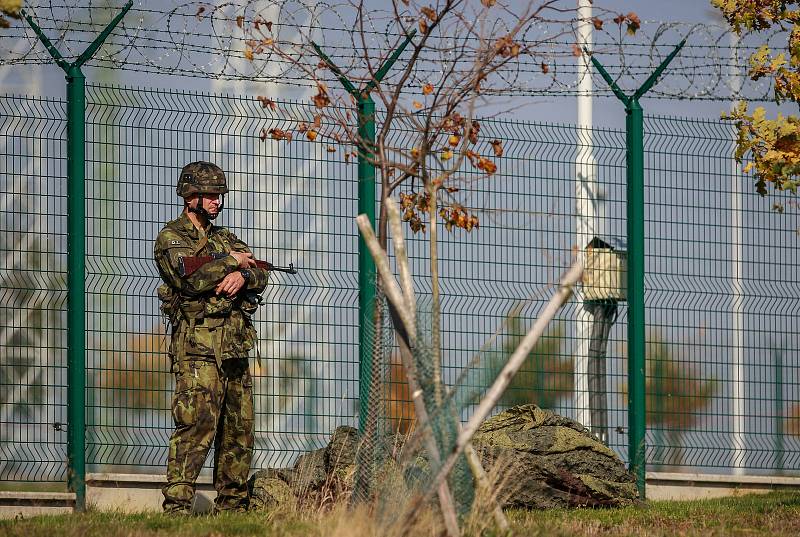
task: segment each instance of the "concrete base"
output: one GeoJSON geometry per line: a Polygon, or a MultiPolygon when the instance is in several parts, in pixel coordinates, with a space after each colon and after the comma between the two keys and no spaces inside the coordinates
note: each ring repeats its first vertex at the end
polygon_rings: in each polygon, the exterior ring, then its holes
{"type": "Polygon", "coordinates": [[[61,514],[73,512],[75,497],[74,493],[36,492],[0,491],[0,518],[26,518],[39,515],[61,514]]]}
{"type": "Polygon", "coordinates": [[[708,499],[749,494],[763,494],[778,490],[800,490],[800,477],[726,475],[678,473],[662,472],[646,472],[646,494],[648,500],[693,500],[708,499]]]}
{"type": "MultiPolygon", "coordinates": [[[[166,483],[165,475],[155,475],[103,473],[92,473],[87,475],[87,490],[86,494],[87,506],[92,509],[104,511],[136,512],[151,511],[161,511],[163,498],[161,490],[166,483]]],[[[210,477],[200,477],[197,482],[195,501],[193,507],[193,513],[207,513],[213,508],[213,501],[216,496],[210,477]]]]}
{"type": "MultiPolygon", "coordinates": [[[[707,499],[748,494],[760,494],[778,490],[800,490],[800,477],[745,476],[656,472],[647,472],[647,500],[688,500],[707,499]]],[[[126,512],[160,512],[162,499],[161,489],[166,482],[163,475],[94,473],[87,475],[87,507],[94,510],[126,512]]],[[[74,507],[75,495],[71,493],[19,492],[5,491],[0,493],[0,518],[28,517],[43,514],[71,513],[74,507]]],[[[216,494],[208,476],[198,479],[197,493],[193,510],[198,513],[210,511],[216,494]]]]}

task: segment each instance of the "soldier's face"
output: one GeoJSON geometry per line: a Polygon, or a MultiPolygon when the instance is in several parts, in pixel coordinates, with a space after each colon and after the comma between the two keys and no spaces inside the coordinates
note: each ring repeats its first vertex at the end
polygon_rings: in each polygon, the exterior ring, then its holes
{"type": "Polygon", "coordinates": [[[189,202],[192,204],[196,204],[196,206],[201,207],[206,211],[212,220],[218,216],[221,210],[222,202],[221,196],[218,194],[205,194],[202,196],[194,196],[194,199],[189,202]]]}

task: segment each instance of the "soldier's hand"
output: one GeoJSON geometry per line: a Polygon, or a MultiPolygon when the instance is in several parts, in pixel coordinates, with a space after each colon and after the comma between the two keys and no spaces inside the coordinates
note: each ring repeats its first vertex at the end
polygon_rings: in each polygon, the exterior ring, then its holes
{"type": "Polygon", "coordinates": [[[256,266],[256,262],[252,253],[231,251],[230,254],[232,256],[236,259],[239,264],[239,268],[248,268],[256,266]]]}
{"type": "Polygon", "coordinates": [[[238,293],[245,284],[245,280],[240,271],[236,271],[227,275],[217,286],[215,290],[217,295],[222,294],[232,297],[238,293]]]}

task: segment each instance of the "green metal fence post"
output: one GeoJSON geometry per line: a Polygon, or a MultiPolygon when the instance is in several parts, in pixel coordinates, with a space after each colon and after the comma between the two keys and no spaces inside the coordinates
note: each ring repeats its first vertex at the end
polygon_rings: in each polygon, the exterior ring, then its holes
{"type": "Polygon", "coordinates": [[[85,508],[85,411],[86,406],[85,377],[85,324],[86,318],[85,263],[85,78],[79,67],[71,66],[67,73],[67,275],[68,288],[67,293],[67,356],[68,384],[67,427],[68,490],[76,492],[76,509],[82,512],[85,508]]]}
{"type": "MultiPolygon", "coordinates": [[[[360,141],[358,149],[358,213],[367,215],[373,228],[375,228],[375,199],[376,176],[373,156],[376,130],[375,123],[375,104],[369,93],[379,84],[400,56],[417,32],[413,30],[387,59],[363,89],[357,89],[315,42],[310,43],[317,54],[335,75],[348,93],[356,99],[358,110],[358,136],[360,141]]],[[[373,372],[373,350],[367,328],[374,320],[374,301],[377,293],[376,270],[375,264],[363,238],[359,235],[358,251],[359,261],[359,431],[362,435],[366,429],[373,372]]]]}
{"type": "MultiPolygon", "coordinates": [[[[376,295],[376,265],[362,236],[359,234],[358,242],[359,262],[359,364],[359,431],[363,434],[366,428],[373,369],[372,356],[373,350],[366,329],[374,320],[374,302],[376,295]]],[[[374,229],[375,227],[375,185],[376,174],[372,152],[375,139],[375,103],[368,94],[361,94],[358,100],[358,134],[362,143],[358,150],[358,213],[367,215],[374,229]]]]}
{"type": "Polygon", "coordinates": [[[638,100],[630,99],[626,107],[627,198],[626,206],[627,218],[628,262],[628,372],[629,396],[628,400],[629,422],[629,458],[632,470],[636,476],[641,498],[645,498],[645,476],[646,462],[645,445],[646,423],[646,360],[644,284],[644,177],[643,112],[638,100]]]}
{"type": "MultiPolygon", "coordinates": [[[[596,58],[592,54],[591,61],[616,96],[625,106],[626,115],[627,217],[628,264],[628,382],[629,462],[631,471],[635,474],[640,497],[646,498],[646,315],[644,297],[645,253],[644,218],[644,145],[643,110],[638,100],[651,89],[665,69],[686,43],[684,38],[632,96],[626,95],[596,58]]],[[[585,54],[591,54],[585,49],[585,54]]]]}
{"type": "Polygon", "coordinates": [[[67,62],[31,17],[23,11],[21,13],[53,58],[56,64],[66,72],[67,122],[67,481],[68,489],[76,494],[75,511],[85,511],[86,488],[85,469],[86,456],[85,423],[86,397],[86,343],[85,234],[85,114],[86,110],[85,81],[81,68],[94,54],[132,6],[133,2],[129,0],[122,10],[95,39],[77,59],[71,63],[67,62]]]}

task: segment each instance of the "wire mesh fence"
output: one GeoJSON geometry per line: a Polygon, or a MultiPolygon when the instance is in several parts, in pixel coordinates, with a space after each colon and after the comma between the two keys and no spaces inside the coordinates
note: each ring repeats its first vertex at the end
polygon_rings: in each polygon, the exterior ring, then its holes
{"type": "MultiPolygon", "coordinates": [[[[251,245],[258,258],[300,267],[298,276],[274,275],[256,318],[261,362],[253,361],[257,420],[255,468],[289,466],[301,452],[324,446],[335,426],[358,424],[359,395],[357,211],[356,165],[345,147],[324,140],[262,141],[261,130],[313,122],[313,106],[280,101],[275,111],[247,97],[91,85],[87,93],[87,335],[87,470],[162,473],[172,424],[169,409],[172,388],[165,329],[159,316],[152,242],[161,226],[181,211],[174,188],[178,170],[189,160],[212,160],[228,173],[231,189],[221,221],[251,245]]],[[[798,419],[797,336],[792,323],[800,298],[790,276],[798,261],[797,202],[790,196],[759,197],[733,163],[733,127],[721,122],[652,117],[646,121],[646,253],[648,465],[651,470],[789,472],[796,467],[800,445],[798,419]]],[[[625,134],[619,130],[490,120],[481,122],[482,138],[504,140],[496,174],[471,181],[457,193],[458,201],[481,216],[478,229],[444,234],[440,244],[442,307],[442,379],[450,387],[480,349],[484,365],[461,383],[477,394],[490,383],[494,364],[506,358],[547,299],[547,291],[569,263],[578,244],[575,176],[588,169],[599,185],[592,231],[601,238],[625,237],[625,134]]],[[[0,479],[6,481],[58,481],[65,477],[65,322],[65,102],[5,95],[0,99],[3,193],[0,275],[3,297],[0,331],[0,479]]],[[[580,367],[588,333],[580,331],[581,307],[576,298],[563,309],[501,402],[502,407],[530,401],[580,421],[587,414],[586,371],[580,367]]],[[[620,302],[608,338],[604,380],[608,444],[627,461],[626,303],[620,302]]],[[[401,364],[391,350],[382,369],[380,420],[386,431],[407,431],[413,412],[401,364]]],[[[423,306],[430,288],[426,237],[408,231],[406,236],[416,289],[423,306]]],[[[413,148],[416,132],[401,125],[392,133],[391,144],[413,148]]]]}

